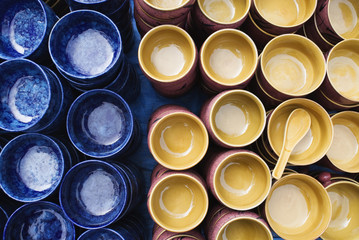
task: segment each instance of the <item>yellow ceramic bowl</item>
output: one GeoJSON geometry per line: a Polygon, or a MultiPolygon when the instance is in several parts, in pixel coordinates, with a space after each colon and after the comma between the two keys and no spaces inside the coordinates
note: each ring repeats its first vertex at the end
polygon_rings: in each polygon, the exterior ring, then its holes
{"type": "Polygon", "coordinates": [[[159,10],[164,11],[175,10],[181,8],[190,2],[192,0],[143,0],[144,2],[153,8],[159,10]]]}
{"type": "Polygon", "coordinates": [[[348,39],[359,38],[359,23],[358,19],[359,15],[359,1],[355,0],[330,0],[328,4],[328,15],[330,23],[333,28],[338,35],[344,39],[348,39]]]}
{"type": "Polygon", "coordinates": [[[154,126],[150,136],[150,150],[156,161],[164,167],[174,170],[184,170],[192,167],[202,160],[207,150],[209,142],[207,130],[201,120],[192,113],[178,112],[169,114],[157,121],[154,126]]]}
{"type": "Polygon", "coordinates": [[[257,219],[246,217],[238,217],[240,218],[230,220],[221,228],[216,237],[217,240],[233,240],[231,239],[240,240],[248,240],[253,239],[268,240],[272,240],[273,237],[268,227],[264,223],[257,219]]]}
{"type": "Polygon", "coordinates": [[[202,46],[200,54],[200,60],[206,76],[212,81],[221,85],[230,86],[238,85],[250,79],[253,75],[257,67],[258,59],[258,54],[256,46],[252,39],[246,34],[238,30],[232,29],[223,29],[225,30],[220,30],[214,33],[209,37],[207,39],[202,46]]]}
{"type": "Polygon", "coordinates": [[[254,142],[262,133],[264,129],[266,121],[266,112],[264,107],[260,100],[253,94],[244,90],[231,90],[221,94],[219,98],[216,99],[210,111],[210,125],[216,139],[225,145],[231,147],[241,147],[246,146],[254,142]]]}
{"type": "Polygon", "coordinates": [[[328,58],[328,67],[327,72],[329,81],[333,87],[339,94],[345,98],[355,102],[359,102],[359,39],[351,39],[349,40],[345,40],[339,43],[333,47],[329,53],[328,58]]]}
{"type": "Polygon", "coordinates": [[[281,237],[285,239],[292,240],[317,239],[327,228],[331,219],[332,211],[330,199],[328,194],[322,185],[315,179],[307,175],[301,174],[289,174],[291,175],[284,176],[273,185],[265,204],[265,211],[268,222],[274,231],[281,237]]]}
{"type": "Polygon", "coordinates": [[[272,113],[268,121],[268,126],[267,130],[268,138],[271,147],[277,156],[279,156],[283,143],[285,124],[291,112],[298,108],[302,108],[310,114],[311,118],[311,124],[310,129],[306,135],[297,145],[289,158],[288,162],[294,165],[307,165],[312,164],[320,160],[326,154],[329,149],[333,139],[333,125],[329,115],[328,114],[325,109],[315,102],[311,100],[302,98],[294,98],[286,101],[279,105],[272,113]]]}
{"type": "Polygon", "coordinates": [[[174,173],[174,174],[166,176],[155,184],[148,199],[148,207],[151,215],[155,222],[163,228],[172,232],[185,232],[196,228],[203,220],[207,214],[208,206],[208,198],[206,190],[202,183],[192,176],[182,173],[174,173]]]}
{"type": "Polygon", "coordinates": [[[353,173],[359,173],[359,151],[358,153],[359,145],[359,113],[354,111],[344,111],[333,115],[332,120],[334,127],[334,136],[333,141],[329,150],[327,153],[327,156],[331,163],[338,168],[343,171],[353,173]]]}
{"type": "Polygon", "coordinates": [[[272,1],[264,0],[254,0],[254,6],[259,13],[263,19],[276,26],[284,28],[294,27],[302,24],[306,22],[313,14],[315,10],[317,5],[317,1],[311,0],[270,0],[272,1]]]}
{"type": "Polygon", "coordinates": [[[232,209],[244,211],[254,208],[261,204],[264,201],[268,194],[272,184],[270,170],[266,163],[258,155],[248,152],[240,152],[231,155],[221,162],[214,173],[214,189],[216,194],[223,204],[232,209]]]}
{"type": "Polygon", "coordinates": [[[351,182],[347,181],[339,181],[333,183],[326,188],[330,198],[332,205],[332,216],[331,221],[327,229],[321,237],[324,240],[341,240],[358,239],[359,233],[358,234],[359,224],[359,215],[357,214],[359,211],[359,187],[358,183],[351,182]]]}
{"type": "Polygon", "coordinates": [[[194,65],[196,61],[196,47],[190,35],[183,29],[173,25],[161,25],[150,30],[142,39],[139,46],[138,55],[139,63],[142,69],[147,76],[152,79],[159,82],[172,82],[180,79],[186,76],[194,65]]]}
{"type": "Polygon", "coordinates": [[[260,62],[261,69],[266,80],[272,87],[278,91],[291,96],[303,96],[311,93],[317,89],[323,82],[326,72],[326,62],[323,54],[319,47],[310,40],[302,36],[294,34],[284,34],[272,39],[265,47],[261,55],[260,62]]]}

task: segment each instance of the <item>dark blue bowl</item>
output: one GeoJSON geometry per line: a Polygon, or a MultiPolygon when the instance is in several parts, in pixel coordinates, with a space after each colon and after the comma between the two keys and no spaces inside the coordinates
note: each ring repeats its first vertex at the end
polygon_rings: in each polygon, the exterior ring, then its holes
{"type": "Polygon", "coordinates": [[[131,110],[125,100],[115,92],[103,89],[101,90],[91,90],[81,95],[75,100],[71,106],[67,117],[67,121],[66,125],[68,134],[71,141],[78,150],[86,155],[96,158],[105,158],[118,156],[124,154],[129,147],[133,138],[134,126],[134,120],[131,110]]]}
{"type": "Polygon", "coordinates": [[[83,228],[94,229],[108,226],[119,218],[127,207],[129,198],[128,182],[120,171],[112,165],[106,162],[98,160],[90,160],[81,162],[70,169],[65,176],[60,188],[60,192],[59,197],[61,206],[64,212],[73,223],[83,228]]]}
{"type": "Polygon", "coordinates": [[[49,7],[40,0],[2,0],[0,10],[0,32],[2,33],[0,39],[0,58],[8,60],[18,58],[29,58],[33,60],[38,60],[45,55],[48,56],[47,44],[50,31],[57,20],[57,17],[50,7],[49,7]]]}
{"type": "Polygon", "coordinates": [[[13,139],[6,144],[0,155],[0,186],[9,197],[18,201],[25,202],[32,202],[44,199],[52,193],[53,193],[60,183],[64,173],[64,160],[62,152],[60,148],[56,142],[50,138],[44,135],[35,133],[30,133],[21,135],[13,139]]]}
{"type": "Polygon", "coordinates": [[[5,240],[35,239],[48,240],[75,240],[75,229],[73,224],[68,220],[59,206],[53,203],[41,201],[24,205],[14,212],[7,221],[4,231],[3,238],[5,240]]]}
{"type": "Polygon", "coordinates": [[[117,9],[121,9],[125,2],[128,2],[128,0],[66,0],[68,4],[71,11],[73,11],[81,9],[89,9],[97,11],[107,15],[112,14],[112,13],[117,11],[117,9]]]}
{"type": "Polygon", "coordinates": [[[112,229],[106,228],[100,228],[102,229],[97,229],[89,230],[83,233],[77,240],[97,240],[101,239],[108,240],[125,240],[119,233],[112,229]]]}
{"type": "Polygon", "coordinates": [[[87,83],[90,82],[101,82],[106,80],[115,76],[122,60],[123,60],[121,35],[115,24],[106,16],[98,12],[90,10],[79,10],[67,14],[56,23],[51,32],[49,42],[49,51],[52,59],[59,71],[67,77],[75,81],[87,83]]]}
{"type": "Polygon", "coordinates": [[[0,65],[0,97],[2,100],[0,103],[0,128],[6,131],[15,132],[23,131],[34,132],[46,129],[50,129],[51,122],[58,117],[57,112],[63,108],[62,103],[64,96],[62,85],[59,79],[50,74],[48,69],[44,68],[37,64],[29,60],[24,59],[8,60],[0,65]]]}
{"type": "Polygon", "coordinates": [[[6,223],[8,219],[8,216],[5,210],[1,207],[0,208],[0,236],[3,236],[3,231],[5,227],[6,223]]]}

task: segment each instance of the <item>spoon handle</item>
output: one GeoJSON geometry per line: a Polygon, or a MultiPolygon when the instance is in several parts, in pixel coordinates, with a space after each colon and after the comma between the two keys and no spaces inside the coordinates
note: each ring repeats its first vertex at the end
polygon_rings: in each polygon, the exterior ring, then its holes
{"type": "Polygon", "coordinates": [[[280,156],[278,159],[277,163],[272,173],[272,177],[276,179],[276,180],[280,179],[282,175],[287,164],[289,158],[291,154],[291,150],[289,150],[284,147],[283,146],[282,152],[281,150],[280,156]]]}

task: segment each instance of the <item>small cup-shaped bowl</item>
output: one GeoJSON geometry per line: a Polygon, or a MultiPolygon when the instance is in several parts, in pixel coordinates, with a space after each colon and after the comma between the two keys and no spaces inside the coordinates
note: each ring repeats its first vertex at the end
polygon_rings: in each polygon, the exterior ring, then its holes
{"type": "Polygon", "coordinates": [[[311,120],[311,124],[310,129],[303,139],[297,144],[288,160],[289,163],[300,166],[313,164],[325,156],[331,145],[333,138],[333,125],[329,115],[324,108],[312,100],[300,98],[286,100],[276,108],[274,110],[269,117],[268,121],[267,134],[270,146],[276,155],[279,156],[283,143],[283,139],[286,122],[291,112],[296,109],[301,108],[305,110],[310,114],[311,120]]]}
{"type": "Polygon", "coordinates": [[[332,120],[334,128],[334,136],[333,141],[329,150],[326,155],[332,164],[336,167],[343,171],[353,173],[359,173],[359,155],[358,151],[359,145],[359,113],[354,111],[343,111],[332,116],[332,120]]]}
{"type": "Polygon", "coordinates": [[[50,202],[40,201],[41,202],[30,203],[22,206],[11,215],[5,227],[3,238],[4,240],[23,239],[40,239],[63,240],[75,240],[75,229],[73,224],[68,219],[58,205],[50,202]]]}
{"type": "Polygon", "coordinates": [[[351,39],[349,40],[344,40],[336,45],[330,50],[327,60],[328,64],[327,71],[327,76],[321,89],[326,96],[330,96],[331,99],[340,104],[348,105],[357,104],[359,103],[359,39],[351,39]]]}
{"type": "Polygon", "coordinates": [[[64,161],[63,154],[58,144],[53,140],[45,135],[33,133],[21,135],[8,142],[5,146],[0,155],[0,170],[1,168],[0,183],[1,187],[8,196],[18,201],[25,202],[32,202],[44,199],[56,190],[62,179],[64,172],[64,161]]]}
{"type": "Polygon", "coordinates": [[[161,240],[175,239],[194,240],[205,240],[204,236],[200,233],[199,229],[195,229],[190,231],[181,233],[171,232],[164,229],[156,224],[154,224],[153,228],[153,232],[152,239],[161,240]]]}
{"type": "Polygon", "coordinates": [[[173,19],[178,18],[184,15],[188,14],[192,7],[192,6],[195,2],[195,0],[177,0],[173,1],[165,0],[136,0],[144,11],[145,12],[149,15],[155,18],[162,19],[173,19]]]}
{"type": "Polygon", "coordinates": [[[93,240],[104,239],[119,240],[123,240],[123,238],[119,233],[112,229],[108,228],[101,228],[99,229],[95,229],[89,230],[80,235],[77,240],[93,240]]]}
{"type": "Polygon", "coordinates": [[[328,193],[332,204],[332,209],[333,213],[330,224],[326,230],[321,237],[324,240],[355,239],[357,236],[356,230],[359,226],[359,217],[356,213],[359,208],[359,203],[357,199],[359,198],[359,187],[358,183],[353,182],[349,181],[344,181],[334,181],[333,183],[326,187],[328,193]]]}
{"type": "Polygon", "coordinates": [[[235,29],[225,29],[213,33],[203,44],[200,51],[200,71],[205,85],[210,89],[216,92],[220,92],[224,90],[242,88],[246,87],[253,76],[257,67],[258,59],[258,54],[256,46],[252,39],[245,33],[235,29]]]}
{"type": "Polygon", "coordinates": [[[272,183],[270,170],[266,163],[256,154],[252,152],[244,150],[232,150],[230,151],[220,153],[212,158],[211,162],[206,174],[207,184],[216,198],[223,204],[228,207],[235,210],[243,211],[252,209],[260,205],[266,198],[270,190],[272,183]]]}
{"type": "Polygon", "coordinates": [[[178,96],[188,91],[193,85],[196,77],[198,57],[197,49],[193,40],[187,32],[181,28],[171,25],[161,25],[150,30],[142,39],[139,46],[138,55],[139,63],[142,70],[145,75],[151,82],[154,88],[162,94],[168,96],[178,96]]]}
{"type": "Polygon", "coordinates": [[[276,233],[281,237],[285,239],[297,240],[308,239],[317,239],[327,228],[332,216],[332,208],[329,196],[327,192],[321,184],[315,179],[307,175],[294,173],[283,177],[273,184],[265,204],[265,213],[269,224],[276,233]]]}
{"type": "Polygon", "coordinates": [[[323,83],[326,72],[326,62],[323,54],[319,47],[310,40],[302,36],[295,34],[284,34],[272,39],[265,47],[261,55],[258,71],[259,71],[259,81],[265,90],[274,97],[285,100],[289,98],[305,96],[316,90],[323,83]]]}
{"type": "Polygon", "coordinates": [[[148,143],[150,151],[153,156],[158,163],[167,168],[174,170],[183,170],[188,169],[194,166],[202,160],[206,153],[208,148],[209,140],[208,134],[206,128],[202,122],[197,116],[186,109],[178,106],[170,105],[165,105],[154,112],[151,117],[148,135],[148,143]]]}
{"type": "Polygon", "coordinates": [[[60,188],[59,198],[61,206],[65,214],[74,224],[83,228],[94,229],[107,226],[117,220],[121,215],[127,206],[129,197],[128,190],[128,183],[123,174],[114,166],[106,162],[98,160],[87,160],[80,163],[71,168],[65,176],[60,188]]]}
{"type": "Polygon", "coordinates": [[[11,0],[5,0],[1,2],[0,17],[0,30],[2,34],[0,41],[0,59],[30,58],[34,60],[39,60],[43,57],[48,57],[47,45],[49,34],[53,26],[58,19],[52,9],[40,0],[19,0],[15,1],[11,0]]]}
{"type": "Polygon", "coordinates": [[[294,32],[300,28],[314,13],[316,9],[317,5],[317,1],[307,0],[300,1],[292,0],[277,0],[273,1],[259,0],[253,0],[251,11],[252,15],[254,19],[262,29],[273,34],[281,34],[294,32]]]}
{"type": "Polygon", "coordinates": [[[165,173],[153,182],[149,191],[147,202],[149,212],[152,218],[158,225],[167,230],[173,232],[187,232],[197,227],[204,219],[207,213],[209,201],[204,181],[200,177],[197,173],[191,172],[180,172],[170,171],[165,173]]]}
{"type": "Polygon", "coordinates": [[[266,122],[266,112],[264,107],[260,100],[253,94],[245,90],[228,90],[217,95],[205,103],[202,107],[201,114],[201,118],[205,125],[208,131],[210,136],[214,142],[220,146],[227,148],[237,148],[247,146],[257,140],[263,132],[266,122]]]}
{"type": "Polygon", "coordinates": [[[221,29],[230,28],[239,28],[246,19],[248,15],[252,0],[223,1],[202,0],[198,0],[193,10],[194,18],[198,23],[202,25],[206,32],[211,33],[221,29]]]}
{"type": "Polygon", "coordinates": [[[71,11],[73,11],[81,9],[89,9],[97,11],[107,15],[109,15],[121,8],[126,1],[128,2],[129,0],[79,0],[67,0],[67,4],[68,4],[71,11]]]}
{"type": "Polygon", "coordinates": [[[106,16],[98,12],[91,10],[79,10],[67,14],[56,23],[51,32],[49,42],[49,50],[51,58],[60,72],[69,78],[81,82],[90,82],[103,81],[114,76],[118,69],[122,56],[122,44],[120,32],[114,23],[106,16]]]}
{"type": "Polygon", "coordinates": [[[86,92],[79,96],[72,104],[68,113],[66,126],[69,137],[74,146],[81,152],[91,157],[100,158],[113,157],[124,153],[130,146],[134,130],[134,119],[130,108],[120,95],[111,91],[103,89],[98,89],[86,92]]]}

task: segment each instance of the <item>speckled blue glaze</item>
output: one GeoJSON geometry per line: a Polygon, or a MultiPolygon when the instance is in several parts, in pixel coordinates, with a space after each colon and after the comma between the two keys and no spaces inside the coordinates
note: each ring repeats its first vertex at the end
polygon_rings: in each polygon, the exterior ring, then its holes
{"type": "Polygon", "coordinates": [[[100,240],[102,239],[107,240],[126,240],[117,232],[112,229],[107,228],[103,228],[101,229],[97,229],[89,230],[83,233],[77,240],[100,240]]]}
{"type": "Polygon", "coordinates": [[[116,157],[124,154],[129,148],[133,140],[134,126],[134,119],[130,108],[123,98],[116,93],[103,89],[98,89],[89,91],[79,96],[73,103],[70,108],[67,118],[66,126],[68,135],[71,141],[78,150],[86,155],[96,158],[103,158],[116,157]]]}
{"type": "Polygon", "coordinates": [[[97,11],[107,15],[111,14],[123,8],[123,5],[129,0],[67,0],[67,2],[71,11],[73,11],[81,9],[89,9],[97,11]]]}
{"type": "Polygon", "coordinates": [[[52,193],[53,193],[60,183],[64,172],[64,161],[63,154],[57,143],[50,138],[44,135],[35,133],[30,133],[18,136],[7,143],[0,155],[0,186],[8,196],[18,201],[25,202],[32,202],[44,199],[52,193]]]}
{"type": "Polygon", "coordinates": [[[106,162],[98,160],[88,160],[79,163],[69,170],[65,176],[60,188],[60,193],[59,197],[61,206],[64,212],[73,223],[81,227],[89,229],[101,228],[107,226],[117,220],[122,214],[127,207],[129,198],[129,184],[125,176],[116,168],[112,165],[106,162]]]}
{"type": "Polygon", "coordinates": [[[106,81],[106,79],[114,77],[124,56],[122,49],[122,42],[120,33],[115,24],[106,16],[98,12],[90,10],[79,10],[67,14],[57,22],[51,32],[49,42],[49,50],[51,58],[60,72],[72,80],[85,83],[90,82],[106,81]]]}
{"type": "Polygon", "coordinates": [[[0,36],[0,58],[8,60],[18,58],[29,58],[33,60],[41,60],[42,57],[48,58],[48,54],[47,45],[49,34],[53,26],[58,19],[53,10],[40,0],[1,0],[0,17],[0,32],[2,33],[0,36]]]}
{"type": "Polygon", "coordinates": [[[6,225],[4,232],[3,239],[8,240],[20,239],[27,240],[75,240],[75,232],[74,225],[67,219],[59,206],[53,203],[40,201],[40,202],[27,204],[21,207],[11,215],[6,225]]]}

